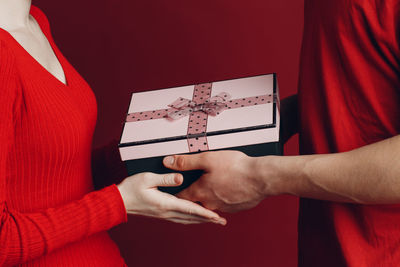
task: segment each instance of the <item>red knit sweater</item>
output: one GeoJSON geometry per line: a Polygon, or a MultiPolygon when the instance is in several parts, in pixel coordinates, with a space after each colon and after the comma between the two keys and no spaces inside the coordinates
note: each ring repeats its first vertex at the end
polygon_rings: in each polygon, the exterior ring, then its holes
{"type": "Polygon", "coordinates": [[[90,160],[92,137],[95,126],[97,113],[96,101],[93,93],[88,85],[60,53],[51,36],[48,22],[44,14],[37,7],[32,7],[31,14],[38,22],[49,41],[65,72],[67,86],[53,76],[22,48],[8,32],[0,29],[0,265],[49,266],[123,266],[124,262],[117,247],[108,236],[106,230],[127,220],[126,212],[119,192],[115,185],[93,192],[90,160]]]}

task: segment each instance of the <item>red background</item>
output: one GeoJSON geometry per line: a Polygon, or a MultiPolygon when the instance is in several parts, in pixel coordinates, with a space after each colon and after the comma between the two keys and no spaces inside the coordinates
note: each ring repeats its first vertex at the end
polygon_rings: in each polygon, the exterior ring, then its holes
{"type": "MultiPolygon", "coordinates": [[[[100,146],[120,136],[124,118],[131,92],[195,83],[212,81],[273,72],[277,72],[282,98],[296,92],[299,54],[303,21],[303,0],[281,0],[277,1],[255,0],[242,1],[232,0],[181,1],[175,0],[130,1],[112,0],[71,0],[67,1],[35,0],[32,2],[40,7],[49,17],[55,41],[69,60],[89,83],[96,94],[99,109],[97,126],[94,138],[94,147],[100,146]]],[[[229,224],[225,227],[213,225],[184,226],[145,218],[130,217],[127,224],[116,227],[111,232],[129,266],[169,266],[173,267],[228,266],[271,266],[294,267],[297,262],[296,250],[297,234],[297,199],[289,196],[268,198],[253,210],[226,216],[229,224]]],[[[297,139],[293,138],[285,148],[287,154],[297,154],[297,139]]]]}

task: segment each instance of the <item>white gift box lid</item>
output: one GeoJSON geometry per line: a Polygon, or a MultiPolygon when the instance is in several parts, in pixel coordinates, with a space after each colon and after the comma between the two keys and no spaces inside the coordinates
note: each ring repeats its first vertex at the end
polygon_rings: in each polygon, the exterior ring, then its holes
{"type": "MultiPolygon", "coordinates": [[[[228,93],[231,98],[228,102],[242,101],[267,96],[264,102],[226,109],[215,116],[210,115],[206,116],[205,134],[201,133],[197,135],[188,134],[190,115],[173,120],[166,118],[147,118],[142,120],[125,122],[119,146],[122,161],[193,152],[188,145],[188,139],[199,137],[206,138],[208,150],[212,150],[279,141],[279,92],[275,73],[257,76],[219,81],[211,83],[211,97],[223,93],[228,93]]],[[[195,85],[190,85],[137,93],[132,94],[127,117],[143,112],[147,114],[151,111],[154,113],[158,110],[172,109],[168,106],[178,99],[184,99],[193,100],[195,85]]]]}

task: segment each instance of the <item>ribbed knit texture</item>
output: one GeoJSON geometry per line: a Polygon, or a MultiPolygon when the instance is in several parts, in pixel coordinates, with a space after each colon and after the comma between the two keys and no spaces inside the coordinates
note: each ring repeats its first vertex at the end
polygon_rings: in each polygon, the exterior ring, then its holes
{"type": "Polygon", "coordinates": [[[65,72],[67,86],[54,77],[23,49],[9,33],[0,29],[0,266],[20,265],[27,266],[121,266],[125,265],[117,247],[105,231],[116,225],[127,220],[125,208],[118,190],[114,184],[99,191],[93,191],[90,157],[92,140],[97,114],[96,101],[93,93],[88,85],[60,53],[51,36],[47,19],[38,8],[32,7],[31,14],[38,22],[49,41],[65,72]]]}

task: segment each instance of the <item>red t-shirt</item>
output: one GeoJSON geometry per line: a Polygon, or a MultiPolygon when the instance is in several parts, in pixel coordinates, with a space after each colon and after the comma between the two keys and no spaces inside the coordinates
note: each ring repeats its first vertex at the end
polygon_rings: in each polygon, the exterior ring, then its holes
{"type": "MultiPolygon", "coordinates": [[[[300,148],[302,154],[331,153],[347,151],[400,134],[400,50],[399,46],[400,22],[400,2],[393,0],[305,0],[305,19],[299,82],[299,98],[301,125],[300,148]]],[[[357,267],[400,266],[400,205],[363,205],[340,203],[307,199],[301,199],[299,219],[299,266],[310,267],[348,266],[357,267]]],[[[352,177],[342,177],[347,180],[352,177]]]]}
{"type": "Polygon", "coordinates": [[[0,29],[0,266],[9,266],[13,265],[32,266],[124,266],[125,264],[116,245],[107,234],[106,230],[127,220],[127,214],[119,191],[114,184],[99,191],[93,191],[91,168],[91,144],[97,116],[96,100],[93,93],[88,85],[62,55],[52,39],[47,19],[39,9],[32,7],[31,14],[37,21],[49,41],[65,72],[67,86],[53,76],[28,54],[8,32],[0,29]]]}

